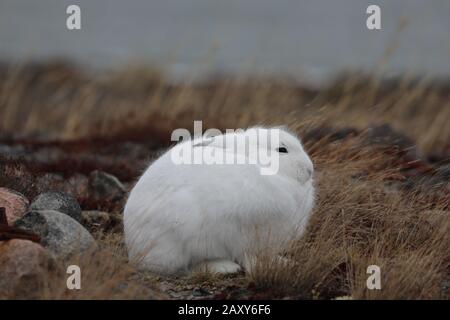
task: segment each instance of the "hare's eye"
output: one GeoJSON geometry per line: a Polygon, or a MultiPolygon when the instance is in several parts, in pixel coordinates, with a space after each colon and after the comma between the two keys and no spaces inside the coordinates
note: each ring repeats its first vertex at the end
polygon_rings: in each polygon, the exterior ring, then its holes
{"type": "Polygon", "coordinates": [[[279,153],[288,153],[288,152],[287,148],[284,147],[280,147],[276,149],[279,153]]]}

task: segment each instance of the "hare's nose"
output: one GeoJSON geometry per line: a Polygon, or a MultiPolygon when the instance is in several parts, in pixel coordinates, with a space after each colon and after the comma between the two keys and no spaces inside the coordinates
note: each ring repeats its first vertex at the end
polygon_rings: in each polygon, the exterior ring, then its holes
{"type": "Polygon", "coordinates": [[[306,183],[312,179],[313,171],[312,169],[308,168],[303,168],[299,170],[299,176],[300,180],[302,183],[306,183]]]}
{"type": "Polygon", "coordinates": [[[306,171],[309,179],[312,178],[313,174],[313,169],[312,168],[308,168],[306,171]]]}
{"type": "Polygon", "coordinates": [[[313,169],[311,168],[306,168],[305,172],[306,176],[306,181],[308,181],[312,179],[313,177],[313,169]]]}

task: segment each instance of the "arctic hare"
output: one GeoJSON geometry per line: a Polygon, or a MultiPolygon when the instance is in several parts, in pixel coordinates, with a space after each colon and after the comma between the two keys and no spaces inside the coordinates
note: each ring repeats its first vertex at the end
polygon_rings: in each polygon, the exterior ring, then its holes
{"type": "Polygon", "coordinates": [[[243,132],[219,136],[209,139],[195,139],[180,143],[169,150],[149,166],[130,193],[124,212],[125,240],[130,259],[135,261],[143,268],[154,272],[171,274],[186,271],[203,266],[211,272],[228,273],[239,271],[242,267],[247,270],[251,267],[251,252],[256,249],[269,247],[276,248],[293,236],[301,235],[312,210],[314,202],[313,165],[297,137],[282,128],[251,128],[243,132]],[[268,134],[275,133],[279,134],[279,140],[264,145],[257,141],[257,148],[278,156],[279,170],[274,174],[262,175],[260,163],[230,164],[176,164],[173,160],[173,152],[179,152],[181,148],[195,149],[201,147],[205,153],[211,151],[240,160],[249,160],[249,154],[223,145],[223,141],[228,140],[239,135],[247,136],[254,132],[268,134]]]}

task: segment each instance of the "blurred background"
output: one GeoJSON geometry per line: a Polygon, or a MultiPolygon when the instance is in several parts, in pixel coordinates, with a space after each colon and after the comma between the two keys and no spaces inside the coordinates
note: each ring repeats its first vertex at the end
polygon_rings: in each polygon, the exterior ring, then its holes
{"type": "Polygon", "coordinates": [[[42,139],[75,139],[95,136],[122,137],[127,135],[139,138],[159,136],[167,144],[168,133],[176,127],[192,127],[192,120],[202,120],[209,126],[220,128],[235,128],[258,124],[286,124],[301,133],[317,127],[354,128],[364,130],[373,125],[388,124],[412,137],[424,149],[431,149],[449,141],[450,130],[445,120],[449,118],[450,40],[450,2],[446,0],[398,0],[392,1],[330,0],[238,0],[153,0],[107,0],[72,1],[66,0],[0,0],[0,134],[33,136],[42,139]],[[367,9],[373,3],[381,8],[381,30],[368,30],[366,23],[368,16],[367,9]],[[69,30],[66,25],[68,7],[75,4],[81,8],[81,30],[69,30]]]}
{"type": "Polygon", "coordinates": [[[214,0],[128,0],[81,0],[0,0],[0,59],[9,62],[43,61],[55,58],[64,58],[92,68],[117,68],[127,63],[134,62],[164,66],[169,75],[176,78],[203,76],[212,73],[237,75],[242,73],[288,75],[298,78],[312,85],[320,85],[341,70],[357,70],[372,71],[389,54],[383,73],[387,76],[408,73],[445,79],[450,73],[448,58],[450,54],[450,2],[446,0],[379,0],[375,1],[357,0],[214,0]],[[382,30],[371,31],[366,28],[366,8],[371,4],[379,5],[381,9],[382,30]],[[72,4],[80,5],[82,30],[71,31],[66,28],[66,7],[72,4]]]}
{"type": "MultiPolygon", "coordinates": [[[[83,210],[82,224],[99,239],[108,234],[102,244],[106,255],[96,255],[83,269],[84,289],[68,292],[58,279],[44,288],[58,288],[49,293],[36,291],[24,278],[21,268],[12,262],[11,275],[18,274],[32,296],[48,298],[112,298],[118,288],[118,297],[148,299],[148,295],[133,293],[131,284],[160,287],[166,298],[194,298],[193,288],[203,288],[205,277],[189,283],[190,290],[177,279],[149,278],[129,268],[125,252],[108,240],[111,235],[120,245],[122,234],[122,213],[128,192],[151,162],[174,143],[170,138],[174,128],[192,129],[194,120],[202,120],[203,128],[234,129],[258,125],[284,125],[300,137],[314,164],[317,199],[308,237],[289,257],[295,258],[295,269],[267,260],[255,275],[226,279],[204,297],[215,299],[319,298],[448,299],[449,277],[450,138],[450,0],[82,0],[0,0],[0,202],[22,195],[25,204],[44,192],[57,191],[73,195],[83,210]],[[383,290],[366,290],[367,266],[373,264],[382,266],[383,290]],[[75,4],[81,7],[81,30],[67,30],[67,6],[75,4]],[[368,5],[379,5],[381,9],[381,30],[367,30],[368,5]],[[108,257],[111,252],[118,252],[117,261],[108,257]]],[[[28,259],[22,259],[28,271],[28,259]]]]}

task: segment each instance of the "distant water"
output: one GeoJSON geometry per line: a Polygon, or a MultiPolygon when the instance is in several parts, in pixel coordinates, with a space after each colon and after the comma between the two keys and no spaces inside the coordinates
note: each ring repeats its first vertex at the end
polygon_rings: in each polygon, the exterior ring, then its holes
{"type": "Polygon", "coordinates": [[[356,69],[370,70],[375,67],[388,46],[394,42],[397,46],[386,67],[386,73],[393,74],[407,72],[435,77],[448,77],[450,73],[450,0],[444,0],[327,0],[126,0],[38,0],[0,0],[0,60],[14,61],[45,60],[55,57],[65,58],[94,67],[119,67],[126,63],[135,61],[162,65],[176,75],[196,74],[219,72],[235,74],[253,72],[304,75],[318,81],[343,70],[356,69]],[[66,8],[70,4],[79,4],[82,11],[82,31],[70,31],[65,28],[66,8]],[[369,4],[379,4],[382,11],[382,31],[368,31],[365,25],[366,9],[369,4]],[[400,34],[396,30],[399,23],[404,17],[409,22],[400,34]]]}

